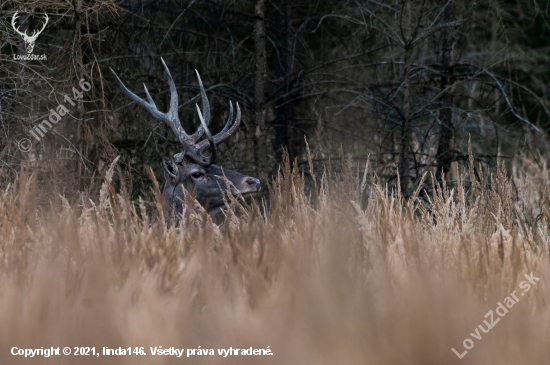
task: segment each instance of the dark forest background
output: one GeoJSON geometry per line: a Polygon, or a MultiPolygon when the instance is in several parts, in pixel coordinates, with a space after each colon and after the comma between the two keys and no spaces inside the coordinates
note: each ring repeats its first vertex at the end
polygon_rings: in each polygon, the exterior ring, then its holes
{"type": "Polygon", "coordinates": [[[457,179],[457,168],[468,161],[468,140],[479,172],[495,169],[502,161],[510,166],[514,158],[527,158],[543,166],[548,155],[550,50],[549,1],[536,0],[503,1],[319,0],[130,0],[58,0],[1,1],[0,6],[0,156],[2,184],[12,183],[24,167],[34,173],[44,194],[40,194],[46,204],[60,193],[76,198],[83,190],[93,195],[111,162],[120,154],[121,181],[132,197],[149,196],[152,183],[146,169],[150,165],[162,183],[161,154],[180,152],[178,143],[171,131],[121,93],[108,67],[112,68],[132,91],[145,98],[144,83],[161,111],[168,111],[169,87],[160,61],[163,57],[171,71],[179,93],[181,122],[189,134],[200,125],[193,105],[200,102],[195,68],[200,73],[212,106],[212,132],[219,132],[228,116],[229,101],[239,102],[244,113],[240,129],[220,149],[218,164],[268,181],[276,172],[286,149],[292,162],[307,176],[312,176],[306,153],[306,139],[312,151],[315,175],[320,178],[326,165],[334,171],[346,166],[361,174],[368,160],[380,178],[410,196],[426,171],[451,183],[457,179]],[[39,143],[28,132],[64,100],[83,78],[93,86],[39,143]],[[13,56],[27,53],[21,37],[11,27],[12,16],[17,10],[20,15],[16,23],[21,31],[39,29],[47,13],[50,22],[37,39],[33,54],[47,54],[47,61],[16,61],[13,56]],[[33,141],[31,150],[23,153],[17,145],[23,137],[33,141]]]}

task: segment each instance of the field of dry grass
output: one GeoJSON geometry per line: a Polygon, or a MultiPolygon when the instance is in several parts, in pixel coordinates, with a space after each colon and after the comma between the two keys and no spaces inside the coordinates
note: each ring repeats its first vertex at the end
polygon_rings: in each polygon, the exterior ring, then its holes
{"type": "Polygon", "coordinates": [[[491,176],[474,176],[469,169],[462,171],[455,187],[434,187],[428,198],[404,200],[399,193],[387,190],[370,171],[361,177],[346,167],[336,178],[316,176],[320,182],[306,193],[304,177],[285,165],[270,191],[270,206],[241,207],[239,201],[233,201],[224,224],[218,227],[199,209],[189,207],[181,227],[166,229],[161,213],[145,214],[146,204],[132,205],[123,189],[117,193],[107,178],[100,197],[46,209],[36,207],[36,182],[23,176],[0,195],[0,364],[315,364],[549,364],[550,296],[548,170],[524,161],[507,174],[503,169],[491,176]],[[61,356],[28,358],[11,355],[12,347],[34,349],[56,347],[134,348],[143,346],[146,356],[61,356]],[[273,356],[218,355],[217,349],[245,348],[265,349],[269,346],[273,356]],[[186,349],[183,357],[150,355],[150,347],[186,349]],[[187,355],[187,349],[213,349],[215,355],[187,355]],[[523,294],[527,273],[541,279],[523,294]],[[473,347],[460,359],[451,349],[463,353],[465,344],[473,347]],[[485,333],[491,322],[488,312],[493,311],[493,328],[485,333]],[[510,305],[505,313],[498,303],[510,305]],[[515,290],[516,302],[509,300],[515,290]]]}

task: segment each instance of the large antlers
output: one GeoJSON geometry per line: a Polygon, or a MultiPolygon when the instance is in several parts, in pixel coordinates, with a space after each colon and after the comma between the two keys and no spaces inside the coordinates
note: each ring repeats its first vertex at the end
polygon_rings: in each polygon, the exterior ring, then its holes
{"type": "Polygon", "coordinates": [[[200,77],[197,70],[199,86],[203,107],[204,118],[198,106],[196,106],[201,124],[195,134],[189,135],[183,130],[178,115],[178,97],[176,87],[170,72],[163,59],[161,59],[167,75],[171,93],[170,104],[170,109],[167,113],[159,112],[144,83],[145,92],[148,101],[146,101],[136,95],[125,86],[112,69],[110,69],[118,82],[123,92],[135,102],[145,108],[156,119],[163,121],[169,125],[178,138],[184,149],[182,153],[175,155],[179,163],[185,154],[199,164],[206,167],[210,166],[215,162],[216,154],[216,145],[224,141],[236,130],[240,123],[241,111],[237,102],[237,117],[234,124],[231,125],[233,117],[233,107],[230,101],[230,114],[227,123],[224,128],[220,133],[213,137],[207,127],[211,119],[210,106],[200,77]],[[211,149],[211,155],[207,157],[202,153],[209,148],[211,149]],[[205,132],[207,139],[198,143],[197,142],[205,132]]]}
{"type": "Polygon", "coordinates": [[[15,12],[12,18],[12,26],[15,31],[22,36],[23,36],[26,41],[35,41],[38,36],[45,28],[48,22],[49,18],[47,14],[45,14],[45,21],[41,30],[40,31],[34,30],[31,36],[27,35],[27,34],[26,30],[24,33],[18,30],[18,29],[15,25],[15,21],[17,17],[18,12],[15,12]]]}

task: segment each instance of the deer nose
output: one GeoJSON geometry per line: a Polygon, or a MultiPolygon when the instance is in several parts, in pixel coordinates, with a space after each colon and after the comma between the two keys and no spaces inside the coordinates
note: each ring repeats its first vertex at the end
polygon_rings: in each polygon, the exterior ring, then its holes
{"type": "Polygon", "coordinates": [[[261,190],[261,187],[260,180],[252,177],[246,177],[243,181],[243,188],[244,186],[243,192],[256,192],[261,190]]]}

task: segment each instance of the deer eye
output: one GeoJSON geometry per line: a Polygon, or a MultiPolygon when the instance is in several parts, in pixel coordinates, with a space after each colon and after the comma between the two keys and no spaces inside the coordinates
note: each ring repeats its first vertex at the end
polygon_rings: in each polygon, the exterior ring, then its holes
{"type": "Polygon", "coordinates": [[[197,179],[205,175],[201,172],[196,172],[192,174],[192,177],[197,179]]]}

